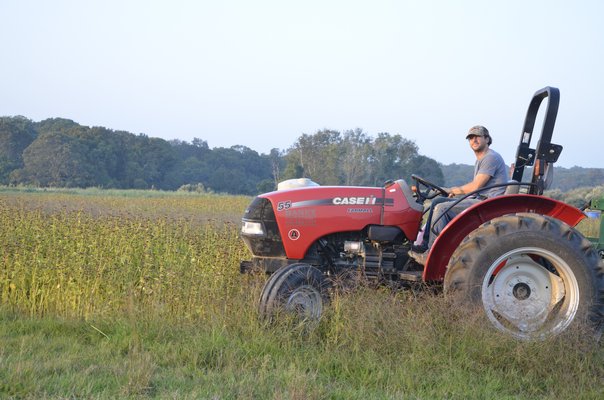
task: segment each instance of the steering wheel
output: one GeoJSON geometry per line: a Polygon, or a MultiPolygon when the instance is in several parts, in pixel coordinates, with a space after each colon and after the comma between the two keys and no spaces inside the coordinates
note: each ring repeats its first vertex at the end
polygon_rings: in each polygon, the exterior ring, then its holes
{"type": "Polygon", "coordinates": [[[441,187],[427,180],[416,175],[411,175],[411,177],[416,183],[416,192],[420,201],[429,200],[434,198],[439,195],[447,197],[449,193],[441,187]],[[426,190],[422,190],[423,187],[426,190]]]}

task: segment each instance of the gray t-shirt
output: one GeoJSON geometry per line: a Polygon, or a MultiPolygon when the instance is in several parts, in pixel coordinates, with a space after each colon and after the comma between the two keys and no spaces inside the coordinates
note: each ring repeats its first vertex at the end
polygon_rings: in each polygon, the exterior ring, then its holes
{"type": "MultiPolygon", "coordinates": [[[[478,174],[486,174],[490,176],[490,178],[485,185],[485,187],[497,184],[502,184],[508,182],[508,169],[503,159],[500,154],[490,148],[486,155],[475,163],[474,176],[478,174]]],[[[484,191],[479,193],[482,195],[490,198],[495,196],[502,195],[505,191],[505,187],[502,186],[484,191]]]]}

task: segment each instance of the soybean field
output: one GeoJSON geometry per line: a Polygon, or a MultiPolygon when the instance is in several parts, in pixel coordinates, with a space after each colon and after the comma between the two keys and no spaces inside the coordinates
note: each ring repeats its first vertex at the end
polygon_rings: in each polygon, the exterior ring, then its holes
{"type": "Polygon", "coordinates": [[[262,274],[240,275],[239,261],[251,257],[239,237],[240,219],[251,197],[155,191],[47,190],[0,188],[0,398],[31,399],[104,398],[235,399],[431,399],[435,398],[598,399],[604,397],[604,348],[578,331],[539,342],[519,342],[491,330],[481,315],[454,308],[441,294],[426,290],[396,290],[386,287],[362,286],[352,293],[334,293],[325,316],[315,327],[304,326],[288,319],[271,323],[259,320],[256,303],[266,277],[262,274]]]}

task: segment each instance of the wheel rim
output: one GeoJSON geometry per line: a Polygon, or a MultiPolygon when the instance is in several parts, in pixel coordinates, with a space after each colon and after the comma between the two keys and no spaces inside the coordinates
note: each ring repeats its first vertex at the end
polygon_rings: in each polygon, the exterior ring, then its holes
{"type": "Polygon", "coordinates": [[[513,250],[499,257],[489,268],[482,285],[482,303],[489,319],[497,329],[523,339],[542,337],[559,333],[566,329],[575,317],[579,303],[579,292],[577,280],[568,263],[551,251],[540,248],[528,247],[513,250]]]}
{"type": "Polygon", "coordinates": [[[322,297],[320,291],[316,288],[310,285],[305,285],[297,288],[290,294],[285,305],[285,309],[289,312],[293,312],[299,316],[308,319],[319,319],[322,313],[323,305],[322,297]]]}

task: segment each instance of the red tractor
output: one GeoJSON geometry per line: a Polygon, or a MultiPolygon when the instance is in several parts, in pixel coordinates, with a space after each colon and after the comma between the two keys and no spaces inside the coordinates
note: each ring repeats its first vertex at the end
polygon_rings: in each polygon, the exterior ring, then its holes
{"type": "Polygon", "coordinates": [[[593,244],[573,228],[586,216],[578,209],[542,195],[552,177],[553,167],[563,148],[551,142],[559,101],[559,89],[547,87],[536,92],[527,111],[511,179],[507,185],[506,194],[479,202],[455,217],[436,238],[424,265],[419,265],[407,255],[418,235],[429,200],[439,195],[447,195],[446,191],[426,180],[414,175],[414,190],[402,179],[388,182],[382,187],[355,187],[321,186],[301,179],[302,187],[280,190],[260,195],[253,200],[243,215],[242,237],[254,258],[241,262],[241,271],[263,270],[271,275],[264,287],[260,301],[260,314],[271,317],[279,309],[306,318],[318,320],[329,300],[330,289],[335,281],[360,276],[369,279],[399,283],[421,282],[443,288],[445,294],[456,293],[464,304],[481,307],[495,328],[519,338],[538,338],[561,333],[572,325],[585,323],[601,334],[604,317],[604,264],[593,244]],[[548,98],[541,136],[535,148],[529,147],[540,104],[548,98]],[[523,181],[524,167],[531,167],[530,179],[523,181]]]}

